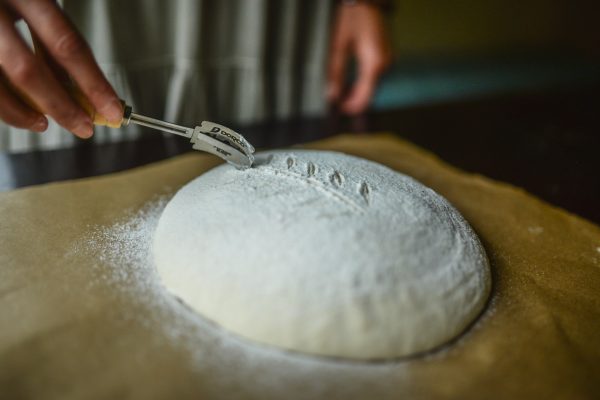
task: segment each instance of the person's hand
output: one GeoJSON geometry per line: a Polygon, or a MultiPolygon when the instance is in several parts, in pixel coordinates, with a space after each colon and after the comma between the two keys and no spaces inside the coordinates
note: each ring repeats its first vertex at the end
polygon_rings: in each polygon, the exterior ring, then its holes
{"type": "Polygon", "coordinates": [[[0,0],[0,119],[11,125],[39,132],[46,130],[48,122],[44,114],[50,116],[65,128],[82,138],[87,138],[93,135],[92,119],[72,98],[56,72],[57,68],[65,71],[73,80],[97,111],[111,121],[119,121],[122,117],[122,106],[115,92],[104,76],[96,62],[88,45],[53,0],[0,0]],[[28,46],[16,29],[15,22],[22,18],[26,22],[37,44],[43,45],[44,56],[36,55],[28,46]]]}
{"type": "Polygon", "coordinates": [[[333,103],[338,103],[343,113],[356,114],[365,110],[369,104],[381,74],[389,65],[391,61],[391,51],[385,28],[381,10],[375,6],[359,2],[352,4],[345,4],[341,2],[337,8],[329,57],[327,91],[327,99],[333,103]],[[349,61],[352,56],[356,59],[358,67],[358,75],[356,80],[346,96],[344,92],[344,85],[346,77],[346,69],[349,61]]]}

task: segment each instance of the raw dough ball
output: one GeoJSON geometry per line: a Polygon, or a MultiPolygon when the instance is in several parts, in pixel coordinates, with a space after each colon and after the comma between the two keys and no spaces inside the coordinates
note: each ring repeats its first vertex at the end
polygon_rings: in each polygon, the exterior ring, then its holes
{"type": "Polygon", "coordinates": [[[169,290],[202,315],[234,333],[261,343],[312,354],[360,359],[394,358],[432,349],[457,336],[477,317],[485,303],[490,289],[489,267],[483,248],[469,225],[447,201],[430,189],[408,177],[376,163],[339,153],[312,151],[261,153],[254,168],[243,171],[223,165],[202,175],[181,189],[169,203],[161,216],[154,238],[154,257],[161,279],[169,290]]]}

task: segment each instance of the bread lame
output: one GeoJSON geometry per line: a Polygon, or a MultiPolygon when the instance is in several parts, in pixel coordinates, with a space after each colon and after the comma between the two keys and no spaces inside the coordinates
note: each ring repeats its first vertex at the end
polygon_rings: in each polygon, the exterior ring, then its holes
{"type": "Polygon", "coordinates": [[[95,125],[103,125],[115,128],[126,126],[131,123],[189,138],[193,149],[213,154],[240,169],[250,168],[254,160],[254,147],[241,135],[235,131],[222,125],[208,121],[204,121],[194,128],[182,126],[134,113],[131,106],[124,104],[124,112],[122,120],[118,123],[110,122],[100,115],[93,112],[89,107],[85,107],[85,101],[79,101],[92,117],[95,125]]]}
{"type": "Polygon", "coordinates": [[[124,115],[120,126],[126,126],[132,123],[154,129],[188,138],[192,144],[193,149],[210,153],[219,157],[238,168],[244,169],[251,167],[254,160],[254,147],[241,135],[235,131],[222,125],[207,121],[203,121],[200,125],[193,128],[178,125],[134,113],[129,105],[125,105],[124,110],[124,115]]]}

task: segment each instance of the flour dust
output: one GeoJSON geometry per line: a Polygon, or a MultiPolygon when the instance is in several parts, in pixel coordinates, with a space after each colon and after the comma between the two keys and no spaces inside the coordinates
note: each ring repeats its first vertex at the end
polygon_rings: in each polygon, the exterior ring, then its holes
{"type": "MultiPolygon", "coordinates": [[[[162,196],[150,201],[140,209],[127,212],[123,218],[110,226],[91,226],[89,235],[80,243],[75,244],[74,251],[87,253],[96,272],[97,284],[107,287],[118,295],[128,298],[131,306],[119,311],[119,315],[147,327],[148,334],[155,337],[162,350],[180,352],[188,357],[185,367],[191,369],[203,383],[203,389],[217,397],[238,396],[242,387],[245,397],[308,399],[326,397],[330,398],[371,397],[384,399],[400,393],[411,395],[410,373],[413,362],[431,362],[444,357],[448,350],[443,348],[420,357],[386,362],[354,362],[303,355],[253,343],[225,331],[199,315],[165,290],[161,284],[152,259],[153,235],[163,210],[171,196],[162,196]],[[289,388],[297,388],[292,393],[289,388]]],[[[456,342],[450,351],[455,351],[461,344],[456,342]]]]}

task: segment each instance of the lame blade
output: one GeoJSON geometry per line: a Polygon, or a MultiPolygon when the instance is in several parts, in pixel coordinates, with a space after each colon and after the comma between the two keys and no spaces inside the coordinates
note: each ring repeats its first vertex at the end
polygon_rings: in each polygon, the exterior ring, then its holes
{"type": "Polygon", "coordinates": [[[210,135],[200,127],[196,127],[194,130],[191,141],[193,145],[193,149],[207,152],[215,155],[221,158],[239,168],[243,169],[251,167],[254,160],[253,154],[244,152],[238,147],[219,139],[217,136],[210,135]]]}

